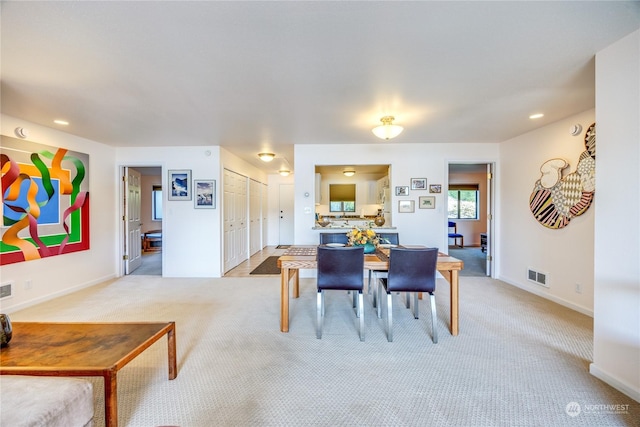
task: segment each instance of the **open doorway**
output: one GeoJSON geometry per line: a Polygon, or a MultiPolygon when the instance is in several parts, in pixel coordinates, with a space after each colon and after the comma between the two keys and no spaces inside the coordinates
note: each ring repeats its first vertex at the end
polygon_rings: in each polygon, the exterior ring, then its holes
{"type": "Polygon", "coordinates": [[[124,275],[162,275],[162,247],[163,243],[162,234],[162,204],[164,199],[162,189],[162,168],[158,166],[125,166],[123,170],[123,199],[124,225],[123,248],[124,275]]]}
{"type": "Polygon", "coordinates": [[[491,276],[493,267],[493,247],[492,243],[493,233],[493,163],[450,163],[448,174],[447,203],[448,212],[447,217],[449,254],[464,261],[466,267],[459,274],[470,276],[491,276]]]}

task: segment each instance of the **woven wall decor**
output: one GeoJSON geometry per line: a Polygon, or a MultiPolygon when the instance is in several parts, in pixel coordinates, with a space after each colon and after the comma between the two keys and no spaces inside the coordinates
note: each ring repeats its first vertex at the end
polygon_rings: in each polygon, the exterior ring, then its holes
{"type": "Polygon", "coordinates": [[[567,226],[572,218],[583,214],[589,207],[593,200],[595,189],[595,155],[596,135],[594,122],[586,131],[584,140],[585,150],[580,155],[576,171],[563,176],[562,172],[569,166],[568,162],[558,158],[549,160],[540,167],[541,177],[535,184],[529,200],[530,209],[535,219],[544,226],[553,229],[558,229],[567,226]]]}

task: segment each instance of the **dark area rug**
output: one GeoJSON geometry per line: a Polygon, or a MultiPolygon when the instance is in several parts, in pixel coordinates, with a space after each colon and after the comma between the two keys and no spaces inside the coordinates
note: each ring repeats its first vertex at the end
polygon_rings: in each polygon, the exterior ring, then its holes
{"type": "Polygon", "coordinates": [[[286,249],[290,248],[291,245],[279,245],[275,248],[278,249],[286,249]]]}
{"type": "Polygon", "coordinates": [[[261,264],[249,273],[252,275],[278,275],[281,273],[281,269],[277,267],[277,261],[280,256],[270,256],[261,263],[261,264]]]}

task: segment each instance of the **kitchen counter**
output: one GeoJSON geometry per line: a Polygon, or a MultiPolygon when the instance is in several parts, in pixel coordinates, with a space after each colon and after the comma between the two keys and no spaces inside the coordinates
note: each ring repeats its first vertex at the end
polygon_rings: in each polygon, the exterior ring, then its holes
{"type": "MultiPolygon", "coordinates": [[[[313,230],[332,231],[336,231],[338,232],[352,229],[358,225],[342,226],[330,226],[322,227],[317,225],[311,228],[313,230]]],[[[376,227],[378,226],[370,227],[366,227],[358,226],[361,228],[365,228],[374,230],[393,230],[397,229],[396,227],[388,226],[376,227]]]]}

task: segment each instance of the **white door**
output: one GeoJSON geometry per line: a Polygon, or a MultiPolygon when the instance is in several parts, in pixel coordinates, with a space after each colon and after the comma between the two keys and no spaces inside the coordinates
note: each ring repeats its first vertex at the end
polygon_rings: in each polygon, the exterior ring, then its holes
{"type": "Polygon", "coordinates": [[[262,233],[261,248],[267,247],[267,237],[268,223],[267,219],[268,213],[268,203],[267,192],[268,188],[266,184],[262,184],[262,188],[261,216],[262,218],[261,227],[262,233]]]}
{"type": "Polygon", "coordinates": [[[292,245],[294,242],[294,184],[280,184],[279,201],[279,245],[292,245]]]}
{"type": "Polygon", "coordinates": [[[254,180],[250,180],[249,199],[249,219],[250,227],[249,225],[250,255],[253,255],[261,249],[261,202],[262,198],[261,196],[262,184],[254,180]]]}
{"type": "Polygon", "coordinates": [[[125,226],[125,246],[124,250],[125,258],[125,274],[130,274],[142,264],[141,237],[141,174],[133,168],[124,167],[125,176],[124,183],[126,196],[124,213],[126,211],[125,226]]]}
{"type": "Polygon", "coordinates": [[[224,230],[224,272],[228,271],[237,265],[236,235],[235,218],[235,213],[236,205],[235,200],[236,196],[235,189],[235,173],[224,169],[223,186],[224,186],[223,195],[223,206],[224,212],[223,216],[224,230]]]}

